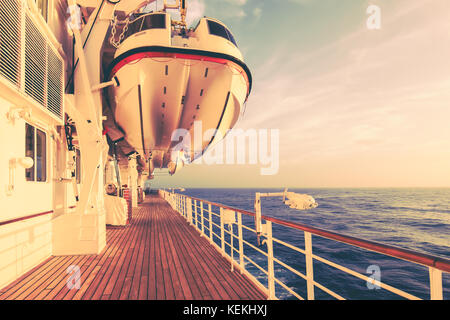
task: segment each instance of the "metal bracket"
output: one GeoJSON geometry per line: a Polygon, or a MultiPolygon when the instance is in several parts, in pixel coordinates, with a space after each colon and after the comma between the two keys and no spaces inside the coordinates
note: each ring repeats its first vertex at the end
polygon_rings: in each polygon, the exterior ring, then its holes
{"type": "Polygon", "coordinates": [[[24,157],[20,158],[11,158],[9,161],[9,183],[6,188],[6,194],[7,196],[11,196],[13,194],[15,187],[14,188],[15,182],[15,172],[18,164],[19,165],[24,169],[28,169],[32,167],[33,167],[34,163],[33,159],[29,157],[24,157]]]}
{"type": "Polygon", "coordinates": [[[92,87],[91,89],[92,91],[96,91],[112,86],[116,87],[120,86],[120,83],[116,75],[111,81],[101,83],[92,87]]]}

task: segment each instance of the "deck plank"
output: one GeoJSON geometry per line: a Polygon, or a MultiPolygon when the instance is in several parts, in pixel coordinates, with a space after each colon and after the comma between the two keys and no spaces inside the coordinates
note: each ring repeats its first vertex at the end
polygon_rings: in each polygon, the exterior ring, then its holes
{"type": "MultiPolygon", "coordinates": [[[[205,250],[210,244],[205,238],[197,239],[196,240],[197,234],[191,232],[185,228],[182,233],[187,237],[186,241],[197,244],[193,247],[194,257],[197,263],[204,269],[203,279],[209,290],[212,293],[214,289],[218,290],[220,295],[229,297],[229,299],[238,299],[239,297],[233,289],[229,285],[227,281],[228,279],[228,273],[231,273],[229,264],[225,267],[218,267],[218,261],[223,259],[220,254],[217,256],[212,255],[205,250]],[[220,286],[215,285],[219,282],[220,286]]],[[[242,296],[246,294],[241,291],[242,296]]]]}
{"type": "Polygon", "coordinates": [[[172,232],[176,234],[176,238],[182,240],[179,244],[180,248],[180,252],[184,252],[187,256],[185,259],[192,261],[192,265],[195,270],[194,273],[198,278],[196,279],[198,284],[202,286],[202,291],[208,294],[203,293],[203,299],[217,299],[221,296],[226,299],[230,298],[225,292],[219,293],[221,286],[214,286],[209,279],[207,273],[211,270],[199,259],[199,255],[205,254],[205,252],[198,253],[197,249],[200,243],[193,243],[191,239],[192,233],[196,232],[193,228],[187,227],[187,223],[185,224],[182,218],[177,216],[175,216],[168,219],[172,228],[172,232]],[[180,230],[177,230],[173,225],[179,226],[180,230]]]}
{"type": "Polygon", "coordinates": [[[170,237],[167,228],[166,224],[162,224],[162,231],[163,238],[161,243],[164,245],[164,251],[166,254],[166,262],[168,266],[168,271],[170,275],[171,284],[173,289],[173,297],[166,298],[172,300],[179,300],[184,299],[183,291],[180,285],[180,279],[179,274],[175,268],[175,264],[174,257],[176,253],[173,251],[171,251],[169,240],[170,237]]]}
{"type": "Polygon", "coordinates": [[[108,286],[112,289],[115,280],[115,275],[117,275],[120,270],[121,265],[120,263],[121,259],[125,256],[125,252],[126,252],[124,243],[128,243],[133,233],[129,232],[125,232],[122,230],[120,239],[116,246],[116,250],[110,263],[107,267],[108,268],[105,273],[102,279],[96,288],[92,299],[104,299],[106,296],[109,300],[110,294],[105,292],[108,286]]]}
{"type": "Polygon", "coordinates": [[[172,300],[212,300],[267,299],[266,295],[255,286],[248,278],[237,271],[231,272],[229,262],[209,243],[209,239],[203,237],[163,200],[157,196],[149,196],[139,208],[135,209],[132,224],[126,227],[107,227],[107,244],[104,250],[98,255],[68,256],[51,257],[19,278],[0,290],[0,300],[24,299],[47,300],[97,300],[101,299],[110,300],[126,299],[133,300],[155,300],[159,299],[172,300]],[[68,275],[66,268],[71,265],[80,266],[81,276],[81,289],[69,289],[66,284],[68,275]]]}

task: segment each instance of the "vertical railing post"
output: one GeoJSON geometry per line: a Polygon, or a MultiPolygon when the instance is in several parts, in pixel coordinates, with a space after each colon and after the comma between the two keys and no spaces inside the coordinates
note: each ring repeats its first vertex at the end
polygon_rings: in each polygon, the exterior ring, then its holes
{"type": "Polygon", "coordinates": [[[210,229],[209,233],[210,243],[214,242],[213,241],[213,233],[212,216],[212,208],[211,204],[208,204],[209,218],[209,231],[210,229]]]}
{"type": "Polygon", "coordinates": [[[204,216],[203,201],[201,201],[200,204],[201,220],[201,234],[203,237],[204,233],[204,216]]]}
{"type": "Polygon", "coordinates": [[[192,225],[192,200],[190,197],[187,201],[187,219],[190,225],[192,225]]]}
{"type": "Polygon", "coordinates": [[[260,193],[256,193],[255,196],[255,202],[254,206],[255,210],[255,228],[257,236],[257,242],[259,246],[260,244],[260,238],[262,230],[261,213],[261,200],[260,193]]]}
{"type": "Polygon", "coordinates": [[[180,196],[180,201],[179,208],[180,206],[179,214],[182,216],[184,216],[183,199],[183,197],[185,196],[181,195],[180,196]]]}
{"type": "Polygon", "coordinates": [[[268,220],[265,226],[266,230],[266,243],[267,247],[268,269],[268,281],[269,299],[272,300],[276,299],[275,290],[275,284],[274,263],[274,259],[273,261],[274,256],[273,249],[272,226],[272,222],[268,220]]]}
{"type": "Polygon", "coordinates": [[[184,216],[184,209],[183,205],[184,201],[184,196],[181,195],[180,198],[180,210],[179,212],[181,216],[184,216]]]}
{"type": "Polygon", "coordinates": [[[315,299],[314,294],[314,275],[313,268],[312,247],[312,237],[311,233],[305,231],[304,233],[305,243],[305,249],[306,267],[307,289],[307,296],[308,300],[313,300],[315,299]]]}
{"type": "Polygon", "coordinates": [[[223,213],[223,209],[224,208],[220,207],[220,219],[221,243],[222,255],[225,256],[225,250],[224,233],[224,228],[223,213]]]}
{"type": "Polygon", "coordinates": [[[231,224],[229,225],[230,237],[230,249],[231,267],[231,272],[234,272],[234,239],[233,224],[231,224]]]}
{"type": "Polygon", "coordinates": [[[242,275],[245,268],[244,259],[243,239],[242,217],[242,213],[241,212],[237,212],[238,216],[238,234],[239,248],[239,252],[240,272],[242,275]]]}
{"type": "Polygon", "coordinates": [[[430,299],[433,300],[443,300],[443,296],[442,277],[442,271],[432,267],[429,267],[430,281],[430,299]]]}
{"type": "Polygon", "coordinates": [[[198,228],[198,224],[197,226],[198,221],[197,214],[197,200],[194,200],[194,215],[195,223],[194,225],[197,230],[198,228]]]}

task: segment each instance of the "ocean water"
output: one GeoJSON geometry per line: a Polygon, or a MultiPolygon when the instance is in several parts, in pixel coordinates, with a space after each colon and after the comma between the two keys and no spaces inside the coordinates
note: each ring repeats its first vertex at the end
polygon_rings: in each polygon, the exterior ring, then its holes
{"type": "MultiPolygon", "coordinates": [[[[280,198],[263,198],[262,203],[262,211],[263,215],[296,222],[347,235],[450,259],[450,189],[289,189],[293,191],[312,195],[320,205],[316,208],[305,212],[291,209],[283,204],[280,198]]],[[[380,271],[381,281],[423,299],[429,299],[429,277],[428,268],[408,262],[312,235],[312,241],[314,254],[368,276],[372,274],[367,270],[371,266],[377,266],[380,271]]],[[[314,277],[316,281],[347,299],[404,299],[383,289],[369,289],[365,281],[328,266],[318,261],[314,261],[314,277]]],[[[280,189],[187,189],[184,194],[246,210],[253,211],[255,192],[280,192],[280,189]]],[[[303,255],[283,246],[274,243],[274,256],[305,274],[305,260],[303,255]]],[[[302,296],[306,297],[306,281],[279,265],[275,263],[275,276],[289,287],[302,296]]],[[[304,249],[304,232],[273,224],[274,237],[304,249]]],[[[267,259],[249,246],[244,246],[245,254],[262,266],[267,267],[267,259]]],[[[246,263],[246,268],[263,283],[268,279],[261,271],[250,263],[246,263]]],[[[443,273],[444,300],[450,299],[450,275],[443,273]]],[[[294,297],[277,284],[275,293],[279,299],[294,299],[294,297]]],[[[317,287],[315,287],[315,299],[335,299],[317,287]]],[[[244,238],[251,243],[256,244],[256,237],[250,232],[244,230],[244,238]]],[[[254,228],[253,218],[243,217],[244,224],[254,228]]],[[[264,244],[261,249],[266,250],[264,244]]],[[[219,234],[218,229],[213,230],[219,234]]]]}

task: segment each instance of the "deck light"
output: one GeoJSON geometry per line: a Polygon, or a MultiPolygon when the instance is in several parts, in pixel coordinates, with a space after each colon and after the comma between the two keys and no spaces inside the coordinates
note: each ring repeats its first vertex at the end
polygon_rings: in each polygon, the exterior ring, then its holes
{"type": "Polygon", "coordinates": [[[9,183],[6,188],[6,195],[11,196],[14,190],[15,180],[15,172],[17,165],[19,165],[25,169],[28,169],[34,166],[34,162],[33,158],[29,157],[22,157],[20,158],[11,158],[9,161],[9,183]]]}
{"type": "Polygon", "coordinates": [[[30,157],[24,157],[20,158],[11,159],[14,163],[18,164],[25,169],[29,169],[29,168],[33,167],[34,163],[34,160],[30,157]]]}

